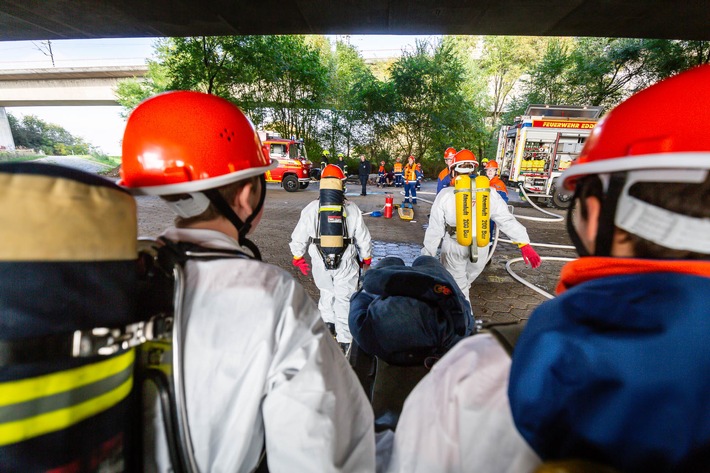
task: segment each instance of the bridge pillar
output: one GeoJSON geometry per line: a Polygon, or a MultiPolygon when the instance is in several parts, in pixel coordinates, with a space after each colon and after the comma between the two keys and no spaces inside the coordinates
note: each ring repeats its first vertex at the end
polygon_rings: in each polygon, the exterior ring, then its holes
{"type": "Polygon", "coordinates": [[[0,150],[8,150],[15,151],[15,145],[6,112],[4,107],[0,107],[0,150]]]}

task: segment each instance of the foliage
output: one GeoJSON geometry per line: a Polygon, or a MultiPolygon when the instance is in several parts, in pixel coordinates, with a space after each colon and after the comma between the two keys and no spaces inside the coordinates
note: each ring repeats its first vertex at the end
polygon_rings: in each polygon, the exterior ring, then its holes
{"type": "Polygon", "coordinates": [[[487,76],[492,89],[491,98],[492,125],[497,125],[509,95],[525,71],[538,60],[543,45],[546,39],[537,37],[488,36],[483,39],[483,49],[480,66],[487,76]]]}
{"type": "Polygon", "coordinates": [[[540,61],[533,64],[527,71],[529,79],[524,82],[524,92],[509,102],[505,123],[511,123],[513,116],[521,114],[527,104],[538,103],[581,105],[598,105],[608,110],[634,93],[658,81],[694,66],[710,62],[710,41],[690,41],[613,38],[554,38],[548,42],[545,52],[540,61]]]}
{"type": "Polygon", "coordinates": [[[55,124],[47,123],[33,115],[25,115],[21,121],[8,112],[8,120],[15,144],[19,148],[34,149],[48,155],[72,155],[89,154],[92,146],[79,137],[75,137],[63,128],[55,124]]]}
{"type": "Polygon", "coordinates": [[[118,96],[127,113],[149,95],[168,90],[197,90],[219,95],[238,104],[258,127],[304,138],[311,158],[327,148],[333,156],[342,151],[356,165],[356,156],[363,153],[373,162],[386,161],[390,166],[395,157],[415,156],[433,169],[441,165],[441,152],[449,146],[472,149],[480,158],[493,156],[499,124],[509,123],[531,103],[550,103],[574,105],[598,105],[608,109],[643,87],[693,66],[710,62],[710,42],[638,39],[447,36],[435,43],[421,43],[395,60],[366,63],[357,49],[343,42],[332,44],[323,36],[236,36],[230,37],[167,38],[156,43],[157,61],[149,63],[149,74],[142,80],[128,80],[119,85],[118,96]]]}
{"type": "Polygon", "coordinates": [[[475,112],[476,107],[466,95],[463,86],[465,74],[464,65],[454,52],[454,45],[449,42],[443,41],[436,44],[418,42],[413,52],[405,52],[401,58],[393,64],[391,71],[391,80],[395,102],[395,123],[390,134],[401,156],[415,155],[418,159],[431,160],[440,160],[444,149],[449,146],[472,147],[478,142],[481,128],[480,117],[475,112]]]}
{"type": "MultiPolygon", "coordinates": [[[[154,95],[168,90],[167,68],[161,63],[157,61],[148,61],[148,72],[144,78],[132,78],[119,81],[115,94],[118,102],[123,108],[121,115],[126,119],[130,112],[142,101],[154,95]]],[[[156,47],[161,47],[159,41],[156,47]]]]}

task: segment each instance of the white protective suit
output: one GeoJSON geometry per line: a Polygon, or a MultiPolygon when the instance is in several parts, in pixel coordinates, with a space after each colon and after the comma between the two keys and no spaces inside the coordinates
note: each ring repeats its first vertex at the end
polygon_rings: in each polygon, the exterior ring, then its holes
{"type": "MultiPolygon", "coordinates": [[[[394,435],[394,445],[387,463],[387,452],[378,450],[378,458],[383,460],[378,466],[377,472],[400,473],[427,473],[436,472],[459,473],[515,473],[532,471],[540,464],[540,459],[516,430],[509,405],[507,392],[511,358],[490,334],[480,334],[465,339],[456,344],[417,385],[407,398],[394,435]]],[[[379,439],[378,448],[386,449],[390,440],[379,439]]]]}
{"type": "MultiPolygon", "coordinates": [[[[185,384],[188,418],[196,459],[201,472],[251,472],[257,466],[265,441],[269,472],[373,472],[375,464],[375,447],[372,409],[359,382],[320,317],[317,308],[304,289],[287,273],[278,267],[255,260],[232,258],[207,261],[189,260],[186,264],[186,286],[184,305],[187,321],[185,351],[185,384]]],[[[163,235],[171,240],[191,242],[210,248],[250,251],[240,248],[236,241],[222,233],[210,230],[172,228],[163,235]]],[[[156,445],[157,465],[149,465],[148,471],[169,472],[166,445],[160,441],[156,445]]]]}
{"type": "MultiPolygon", "coordinates": [[[[452,227],[456,227],[456,209],[454,187],[447,187],[438,193],[431,209],[428,228],[426,229],[421,255],[435,256],[441,241],[441,250],[440,259],[445,268],[451,273],[469,302],[469,293],[471,285],[484,269],[488,256],[489,247],[478,248],[478,262],[470,263],[468,248],[457,243],[455,235],[450,235],[446,232],[445,223],[452,227]]],[[[524,226],[518,222],[508,209],[507,204],[494,189],[490,194],[490,217],[511,240],[523,244],[530,243],[530,239],[524,226]]],[[[472,210],[475,216],[475,204],[472,210]]]]}
{"type": "Polygon", "coordinates": [[[344,213],[348,236],[354,240],[344,251],[339,268],[328,271],[315,244],[310,244],[310,238],[317,238],[319,201],[316,200],[307,205],[302,211],[300,218],[291,236],[290,248],[294,257],[302,257],[307,249],[311,259],[312,271],[315,283],[320,292],[318,307],[325,322],[335,324],[338,343],[351,343],[352,338],[349,327],[348,319],[351,296],[357,291],[359,276],[358,252],[360,259],[371,258],[372,250],[371,235],[356,204],[348,201],[344,201],[344,213]]]}

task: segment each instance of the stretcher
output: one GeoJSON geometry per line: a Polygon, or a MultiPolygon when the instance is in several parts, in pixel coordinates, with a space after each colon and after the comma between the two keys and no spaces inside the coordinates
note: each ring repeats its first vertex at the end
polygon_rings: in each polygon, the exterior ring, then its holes
{"type": "Polygon", "coordinates": [[[398,207],[398,211],[399,215],[402,220],[411,220],[414,218],[414,214],[413,207],[411,203],[404,203],[398,207]]]}

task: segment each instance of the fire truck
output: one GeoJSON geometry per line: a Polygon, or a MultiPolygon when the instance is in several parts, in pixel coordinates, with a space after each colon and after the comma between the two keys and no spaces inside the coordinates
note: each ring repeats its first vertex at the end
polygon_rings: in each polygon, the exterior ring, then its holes
{"type": "Polygon", "coordinates": [[[302,139],[298,140],[294,137],[288,138],[283,138],[277,133],[269,131],[257,131],[262,142],[265,146],[270,157],[278,161],[278,167],[265,173],[266,182],[273,183],[280,183],[283,188],[289,192],[295,192],[301,189],[306,189],[312,178],[312,163],[308,159],[305,146],[302,139]]]}
{"type": "Polygon", "coordinates": [[[510,184],[522,186],[528,196],[549,203],[558,208],[568,208],[571,203],[572,194],[556,186],[557,179],[578,155],[599,118],[601,107],[586,106],[538,105],[529,105],[523,117],[516,117],[513,126],[505,126],[499,131],[497,161],[501,170],[501,177],[510,184]]]}

